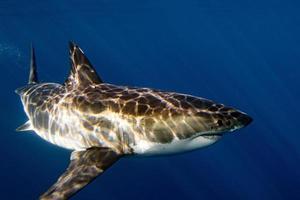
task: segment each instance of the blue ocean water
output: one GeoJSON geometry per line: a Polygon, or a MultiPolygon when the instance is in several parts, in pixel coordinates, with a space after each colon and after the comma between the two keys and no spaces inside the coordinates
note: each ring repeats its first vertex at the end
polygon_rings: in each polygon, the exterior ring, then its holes
{"type": "Polygon", "coordinates": [[[65,169],[68,164],[70,152],[50,144],[31,133],[18,133],[13,130],[27,120],[18,96],[13,91],[27,82],[29,57],[29,46],[32,41],[36,49],[39,76],[42,81],[53,82],[63,82],[68,74],[69,67],[67,42],[72,39],[81,46],[103,79],[110,83],[124,85],[150,87],[191,94],[211,99],[241,109],[253,117],[254,121],[249,127],[228,135],[218,143],[207,148],[189,153],[167,157],[122,159],[114,165],[104,174],[79,193],[73,199],[95,200],[141,199],[145,200],[166,199],[300,199],[300,153],[299,110],[300,40],[300,2],[291,0],[226,0],[188,0],[142,0],[89,0],[85,1],[73,0],[34,1],[2,0],[0,4],[0,41],[1,87],[0,110],[1,132],[0,199],[35,199],[50,186],[65,169]]]}

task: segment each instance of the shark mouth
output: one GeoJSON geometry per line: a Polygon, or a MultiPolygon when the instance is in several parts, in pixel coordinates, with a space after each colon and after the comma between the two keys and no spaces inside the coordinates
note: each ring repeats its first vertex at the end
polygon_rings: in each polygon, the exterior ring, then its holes
{"type": "Polygon", "coordinates": [[[205,137],[203,138],[214,140],[219,139],[224,135],[221,133],[209,133],[200,135],[201,137],[205,137]]]}

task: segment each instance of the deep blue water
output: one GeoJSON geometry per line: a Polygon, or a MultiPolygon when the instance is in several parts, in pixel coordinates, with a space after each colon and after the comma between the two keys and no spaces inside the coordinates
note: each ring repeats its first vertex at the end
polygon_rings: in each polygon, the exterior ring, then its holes
{"type": "Polygon", "coordinates": [[[19,98],[14,93],[14,89],[25,84],[28,76],[29,48],[31,41],[35,46],[40,78],[44,81],[61,82],[65,80],[69,67],[67,42],[74,39],[85,52],[103,79],[110,83],[135,86],[144,86],[191,94],[207,98],[236,107],[246,112],[254,118],[254,122],[248,127],[225,137],[218,143],[207,148],[193,152],[169,157],[122,159],[114,165],[103,175],[79,193],[74,199],[106,199],[110,200],[127,199],[233,199],[300,199],[300,134],[299,130],[300,42],[300,2],[289,0],[209,0],[192,0],[188,1],[178,0],[109,0],[67,1],[55,0],[44,3],[40,1],[32,1],[2,0],[0,4],[0,42],[1,86],[0,110],[1,132],[0,199],[35,199],[50,186],[65,169],[68,164],[70,152],[50,144],[31,133],[18,133],[13,130],[26,120],[19,98]]]}

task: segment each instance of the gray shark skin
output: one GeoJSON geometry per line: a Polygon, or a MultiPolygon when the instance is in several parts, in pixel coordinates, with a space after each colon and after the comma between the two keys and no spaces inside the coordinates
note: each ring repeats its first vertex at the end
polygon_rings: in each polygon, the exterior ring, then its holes
{"type": "Polygon", "coordinates": [[[16,130],[21,131],[32,130],[43,139],[51,143],[67,149],[73,150],[69,166],[52,187],[39,198],[41,199],[61,200],[68,199],[93,180],[123,156],[137,155],[146,156],[164,155],[185,152],[201,148],[213,144],[222,138],[223,134],[242,128],[249,124],[253,120],[248,115],[240,111],[206,99],[188,95],[145,88],[140,88],[114,85],[103,82],[81,49],[75,44],[70,41],[70,52],[71,68],[70,73],[64,84],[50,83],[39,83],[37,76],[36,64],[33,47],[32,49],[29,80],[27,85],[16,90],[21,98],[28,121],[16,130]]]}

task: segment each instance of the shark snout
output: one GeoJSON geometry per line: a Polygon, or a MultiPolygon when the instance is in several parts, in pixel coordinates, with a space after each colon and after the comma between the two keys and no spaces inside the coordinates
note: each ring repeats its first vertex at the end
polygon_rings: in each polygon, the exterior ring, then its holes
{"type": "Polygon", "coordinates": [[[232,113],[231,112],[231,116],[235,118],[238,124],[239,123],[241,125],[246,126],[252,122],[253,120],[250,116],[245,113],[244,113],[240,111],[236,111],[232,113]]]}
{"type": "MultiPolygon", "coordinates": [[[[233,108],[228,107],[224,107],[224,108],[219,110],[214,113],[208,115],[204,115],[199,119],[202,120],[206,120],[207,124],[209,124],[203,132],[209,132],[210,135],[219,135],[228,132],[232,132],[236,130],[240,129],[250,124],[253,120],[250,116],[243,112],[233,108]],[[207,118],[204,117],[207,116],[207,118]]],[[[204,134],[207,135],[207,133],[204,134]]]]}
{"type": "Polygon", "coordinates": [[[253,121],[252,117],[251,117],[245,113],[244,113],[240,111],[235,111],[230,114],[233,118],[232,120],[233,122],[233,126],[231,130],[231,131],[235,131],[234,130],[242,128],[248,125],[253,121]]]}
{"type": "Polygon", "coordinates": [[[242,113],[238,119],[241,125],[242,124],[244,127],[250,124],[253,120],[249,115],[242,113]]]}

